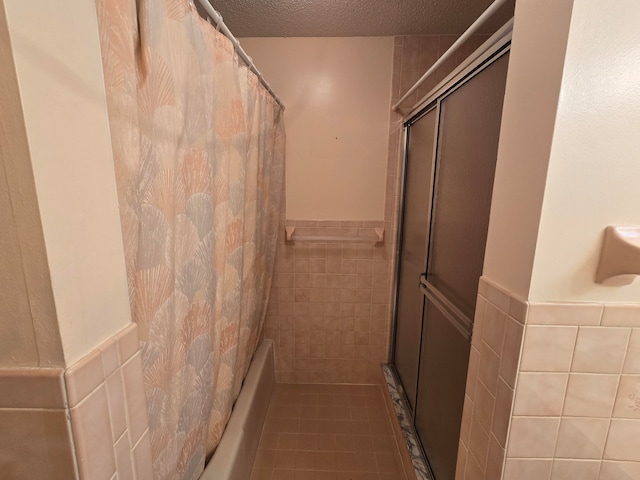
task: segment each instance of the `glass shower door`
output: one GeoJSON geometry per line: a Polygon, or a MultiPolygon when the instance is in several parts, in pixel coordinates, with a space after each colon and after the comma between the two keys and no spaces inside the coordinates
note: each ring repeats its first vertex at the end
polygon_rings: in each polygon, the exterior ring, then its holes
{"type": "Polygon", "coordinates": [[[405,176],[405,188],[401,245],[401,252],[399,260],[398,291],[394,362],[411,408],[415,409],[422,323],[423,297],[419,287],[420,275],[425,271],[427,259],[427,245],[429,221],[429,206],[432,194],[432,182],[435,134],[437,115],[437,108],[433,108],[412,124],[408,141],[408,153],[405,176]]]}
{"type": "Polygon", "coordinates": [[[483,267],[508,61],[509,54],[505,54],[440,100],[440,120],[427,270],[421,281],[424,304],[422,339],[415,418],[415,425],[436,480],[454,480],[472,329],[479,280],[483,267]]]}

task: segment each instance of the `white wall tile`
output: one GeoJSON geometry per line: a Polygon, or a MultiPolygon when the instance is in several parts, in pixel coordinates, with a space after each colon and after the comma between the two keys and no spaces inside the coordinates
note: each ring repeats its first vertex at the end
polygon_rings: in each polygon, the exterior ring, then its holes
{"type": "Polygon", "coordinates": [[[571,360],[573,355],[573,351],[578,331],[578,327],[542,326],[526,326],[523,349],[521,361],[521,371],[551,372],[568,372],[571,365],[571,360]]]}
{"type": "Polygon", "coordinates": [[[570,374],[563,414],[567,416],[598,417],[610,418],[618,386],[619,378],[617,375],[594,374],[579,374],[573,373],[570,374]]]}
{"type": "Polygon", "coordinates": [[[620,381],[614,409],[613,416],[617,418],[623,418],[640,419],[640,375],[622,375],[620,381]]]}
{"type": "Polygon", "coordinates": [[[640,448],[638,448],[638,442],[640,438],[640,420],[618,419],[612,419],[604,453],[604,459],[613,460],[640,461],[640,448]]]}
{"type": "Polygon", "coordinates": [[[514,416],[512,419],[507,449],[508,456],[512,458],[516,457],[523,458],[553,458],[560,421],[560,417],[518,417],[514,416]]]}
{"type": "Polygon", "coordinates": [[[561,421],[555,453],[556,458],[587,459],[599,459],[602,455],[609,426],[609,419],[574,417],[576,418],[564,417],[561,421]]]}
{"type": "Polygon", "coordinates": [[[74,441],[81,479],[108,480],[116,470],[115,457],[109,415],[107,396],[105,386],[101,385],[75,407],[70,410],[74,441]]]}
{"type": "Polygon", "coordinates": [[[562,412],[566,389],[569,375],[564,373],[551,373],[523,372],[519,374],[518,385],[515,396],[515,400],[513,414],[523,416],[560,416],[562,412]]]}
{"type": "Polygon", "coordinates": [[[570,326],[589,325],[596,326],[600,324],[603,308],[602,304],[565,304],[543,303],[531,303],[529,307],[529,311],[527,323],[533,325],[555,325],[570,326]]]}
{"type": "Polygon", "coordinates": [[[596,373],[620,373],[622,369],[623,364],[630,333],[630,329],[626,328],[600,327],[580,327],[578,334],[571,371],[573,372],[596,373]]]}
{"type": "Polygon", "coordinates": [[[598,480],[598,477],[600,469],[601,460],[576,460],[554,459],[551,476],[551,480],[598,480]]]}

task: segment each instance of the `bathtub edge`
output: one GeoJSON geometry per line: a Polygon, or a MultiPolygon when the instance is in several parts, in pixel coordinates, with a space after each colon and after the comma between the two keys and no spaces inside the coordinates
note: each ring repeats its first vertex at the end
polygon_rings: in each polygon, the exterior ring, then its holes
{"type": "Polygon", "coordinates": [[[245,480],[249,478],[262,432],[275,382],[275,369],[273,340],[264,340],[257,349],[228,423],[221,440],[212,458],[201,475],[200,480],[245,480]]]}

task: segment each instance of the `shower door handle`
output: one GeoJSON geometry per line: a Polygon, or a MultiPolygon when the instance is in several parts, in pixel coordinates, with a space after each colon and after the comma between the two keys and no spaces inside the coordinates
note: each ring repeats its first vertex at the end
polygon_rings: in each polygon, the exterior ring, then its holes
{"type": "Polygon", "coordinates": [[[427,279],[426,274],[420,275],[420,290],[427,299],[436,306],[449,321],[456,328],[470,341],[473,328],[473,321],[466,315],[448,298],[431,283],[427,279]]]}
{"type": "Polygon", "coordinates": [[[426,272],[419,275],[419,288],[424,295],[427,295],[426,289],[427,289],[428,282],[427,278],[427,274],[426,272]]]}

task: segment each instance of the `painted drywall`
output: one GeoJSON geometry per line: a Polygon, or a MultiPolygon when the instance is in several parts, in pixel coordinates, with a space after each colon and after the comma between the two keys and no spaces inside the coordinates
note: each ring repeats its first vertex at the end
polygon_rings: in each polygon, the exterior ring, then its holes
{"type": "MultiPolygon", "coordinates": [[[[37,347],[29,307],[29,301],[22,266],[22,257],[16,228],[11,207],[11,200],[6,176],[3,171],[0,180],[0,226],[0,248],[2,252],[0,259],[0,310],[2,314],[0,318],[0,366],[31,366],[38,365],[37,347]]],[[[1,164],[4,171],[4,157],[1,164]]],[[[5,156],[0,150],[0,156],[5,156]]],[[[6,138],[3,131],[2,136],[6,138]]]]}
{"type": "Polygon", "coordinates": [[[5,14],[0,0],[0,252],[0,363],[0,367],[34,367],[39,366],[58,367],[64,364],[61,343],[51,288],[33,176],[31,168],[17,80],[5,14]]]}
{"type": "Polygon", "coordinates": [[[63,2],[4,0],[4,5],[19,87],[33,174],[37,195],[65,363],[69,366],[131,321],[106,104],[95,5],[92,0],[71,0],[63,2]]]}
{"type": "Polygon", "coordinates": [[[548,174],[529,296],[531,300],[622,302],[637,302],[640,297],[640,279],[625,287],[603,286],[594,282],[604,228],[608,225],[640,225],[640,31],[638,27],[640,4],[635,0],[616,0],[615,5],[597,0],[581,0],[574,5],[548,174]]]}
{"type": "Polygon", "coordinates": [[[285,123],[287,132],[286,171],[287,218],[303,220],[382,220],[384,213],[385,187],[392,69],[393,37],[349,37],[343,38],[243,38],[241,43],[286,106],[285,123]]]}
{"type": "Polygon", "coordinates": [[[505,96],[483,275],[500,286],[524,298],[528,296],[543,198],[553,134],[571,15],[572,1],[550,2],[542,8],[537,0],[519,0],[516,5],[510,60],[505,96]]]}

